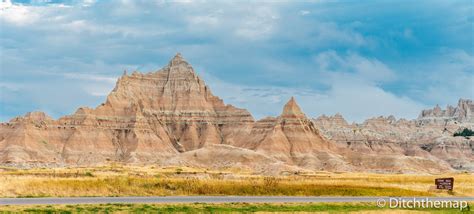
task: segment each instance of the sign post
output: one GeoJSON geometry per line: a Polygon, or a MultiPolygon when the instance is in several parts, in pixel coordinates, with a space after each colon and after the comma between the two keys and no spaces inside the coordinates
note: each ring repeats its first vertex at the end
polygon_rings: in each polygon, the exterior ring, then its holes
{"type": "Polygon", "coordinates": [[[436,189],[442,189],[452,191],[454,187],[454,178],[450,177],[452,178],[436,178],[435,181],[436,189]]]}

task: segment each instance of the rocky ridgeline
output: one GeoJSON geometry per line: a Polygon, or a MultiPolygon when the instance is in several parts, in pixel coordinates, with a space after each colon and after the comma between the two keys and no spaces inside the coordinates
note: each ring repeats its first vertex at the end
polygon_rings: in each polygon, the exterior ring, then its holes
{"type": "Polygon", "coordinates": [[[449,124],[450,123],[474,123],[474,104],[472,100],[460,99],[457,106],[455,107],[449,105],[443,110],[437,105],[435,108],[427,110],[423,110],[417,120],[420,124],[429,123],[449,124]]]}
{"type": "Polygon", "coordinates": [[[354,151],[360,151],[361,155],[365,152],[372,152],[378,150],[378,155],[383,151],[389,153],[395,154],[399,157],[414,156],[421,156],[427,158],[436,158],[441,159],[455,169],[461,170],[474,171],[474,139],[470,139],[463,137],[453,137],[454,133],[466,128],[474,129],[472,110],[473,106],[471,100],[464,100],[460,99],[457,107],[448,107],[448,110],[442,110],[437,107],[432,110],[424,110],[418,119],[412,120],[401,119],[397,120],[394,116],[371,118],[359,124],[348,124],[340,114],[332,116],[321,116],[313,120],[316,125],[325,137],[338,144],[354,151]]]}
{"type": "Polygon", "coordinates": [[[41,112],[33,112],[0,125],[0,163],[4,165],[19,166],[59,166],[98,165],[116,162],[135,164],[147,164],[193,166],[209,168],[233,168],[246,169],[264,173],[277,173],[283,171],[321,170],[336,171],[409,172],[425,172],[434,173],[447,172],[455,169],[472,170],[473,155],[472,142],[464,138],[453,138],[451,133],[472,119],[472,102],[464,101],[455,109],[422,113],[421,119],[415,121],[397,120],[393,117],[369,119],[362,124],[348,124],[341,115],[322,116],[315,120],[308,119],[293,98],[289,100],[279,117],[267,117],[256,122],[247,110],[224,104],[221,99],[213,95],[210,89],[181,55],[177,54],[165,67],[155,72],[145,73],[135,72],[121,76],[104,103],[95,108],[80,108],[73,114],[54,120],[41,112]],[[426,119],[450,115],[456,123],[440,123],[436,120],[426,119]]]}

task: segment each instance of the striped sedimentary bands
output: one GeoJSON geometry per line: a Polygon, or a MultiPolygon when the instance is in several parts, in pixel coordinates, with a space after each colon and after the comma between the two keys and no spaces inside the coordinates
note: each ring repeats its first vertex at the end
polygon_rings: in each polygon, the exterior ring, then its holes
{"type": "Polygon", "coordinates": [[[231,142],[234,135],[243,127],[251,126],[254,120],[248,111],[224,104],[222,100],[212,94],[209,88],[196,74],[191,66],[178,53],[167,66],[158,71],[145,74],[134,71],[131,75],[124,74],[117,82],[116,86],[107,98],[106,102],[94,109],[86,108],[79,108],[75,114],[67,116],[54,120],[39,112],[29,114],[24,117],[18,117],[1,126],[2,141],[0,145],[2,162],[42,162],[87,163],[103,162],[105,160],[134,161],[154,161],[171,156],[181,152],[197,149],[209,144],[219,144],[231,142]]]}
{"type": "MultiPolygon", "coordinates": [[[[134,72],[130,74],[125,73],[119,78],[115,87],[104,103],[94,109],[85,107],[80,108],[73,114],[54,120],[40,112],[33,112],[0,125],[0,163],[14,165],[93,165],[116,161],[128,163],[171,165],[189,165],[205,167],[230,167],[247,168],[258,171],[319,170],[342,171],[376,171],[393,172],[408,171],[445,172],[453,169],[453,164],[465,164],[466,160],[472,160],[472,151],[464,152],[462,161],[451,161],[453,155],[445,155],[438,144],[427,144],[426,149],[419,144],[409,141],[401,141],[389,134],[390,130],[372,128],[366,129],[363,133],[356,131],[359,126],[347,124],[341,116],[333,117],[323,117],[314,121],[307,118],[293,98],[285,105],[281,115],[277,117],[270,117],[255,121],[247,110],[224,104],[221,99],[213,95],[210,89],[179,53],[163,68],[154,72],[146,73],[134,72]],[[384,139],[378,141],[368,140],[369,138],[384,139]],[[430,148],[432,152],[425,151],[430,148]]],[[[376,120],[367,122],[366,127],[386,127],[375,125],[376,120]]],[[[453,143],[453,146],[464,145],[465,141],[453,143]]]]}

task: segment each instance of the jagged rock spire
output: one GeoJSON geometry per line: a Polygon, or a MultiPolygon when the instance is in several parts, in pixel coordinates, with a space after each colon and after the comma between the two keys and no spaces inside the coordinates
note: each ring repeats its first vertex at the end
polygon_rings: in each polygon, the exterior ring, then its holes
{"type": "Polygon", "coordinates": [[[306,117],[304,113],[303,113],[293,97],[290,98],[290,99],[285,105],[281,116],[284,117],[306,117]]]}
{"type": "Polygon", "coordinates": [[[190,65],[189,64],[182,56],[181,53],[178,52],[171,60],[170,62],[170,66],[176,66],[182,64],[190,65]]]}
{"type": "Polygon", "coordinates": [[[194,70],[190,64],[184,59],[180,53],[177,53],[170,61],[167,67],[169,73],[180,73],[184,75],[192,75],[189,77],[195,78],[196,76],[196,74],[194,70]]]}

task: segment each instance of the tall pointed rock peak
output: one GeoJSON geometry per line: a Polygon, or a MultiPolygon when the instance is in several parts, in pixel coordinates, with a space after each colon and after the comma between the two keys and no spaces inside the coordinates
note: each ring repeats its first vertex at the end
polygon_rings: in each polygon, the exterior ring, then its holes
{"type": "Polygon", "coordinates": [[[298,117],[296,118],[306,117],[304,113],[303,113],[293,97],[291,97],[291,98],[285,105],[281,116],[289,118],[287,117],[293,118],[298,117]]]}
{"type": "Polygon", "coordinates": [[[168,65],[165,69],[169,75],[178,75],[180,79],[181,78],[186,78],[184,77],[190,78],[187,80],[189,80],[197,78],[197,74],[195,72],[193,68],[183,57],[180,53],[177,53],[170,61],[168,65]]]}
{"type": "Polygon", "coordinates": [[[181,53],[178,52],[171,60],[169,63],[169,66],[172,67],[182,65],[189,66],[189,63],[185,60],[181,54],[181,53]]]}

